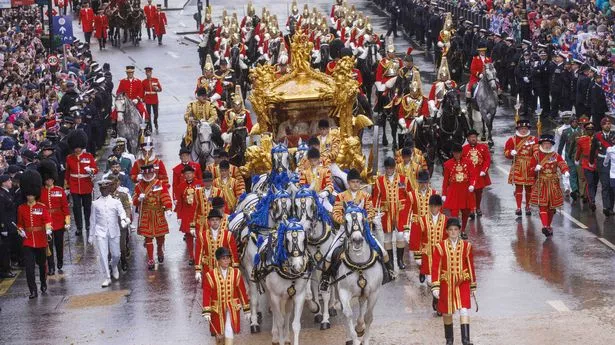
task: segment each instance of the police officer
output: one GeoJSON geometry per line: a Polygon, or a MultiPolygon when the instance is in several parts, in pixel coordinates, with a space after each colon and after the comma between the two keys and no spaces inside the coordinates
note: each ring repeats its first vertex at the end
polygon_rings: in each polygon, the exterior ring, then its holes
{"type": "Polygon", "coordinates": [[[534,65],[532,77],[532,84],[535,95],[539,100],[543,115],[550,115],[549,81],[549,64],[547,51],[543,49],[539,53],[539,60],[534,62],[534,65]]]}
{"type": "Polygon", "coordinates": [[[549,64],[548,71],[550,75],[549,80],[550,83],[549,88],[551,96],[551,111],[550,116],[553,118],[557,118],[562,110],[564,112],[564,98],[566,95],[566,87],[567,85],[564,79],[564,73],[565,69],[564,62],[564,56],[562,52],[553,56],[552,60],[549,64]]]}
{"type": "Polygon", "coordinates": [[[427,25],[428,29],[427,38],[427,51],[431,50],[433,44],[434,50],[438,39],[439,34],[443,26],[443,22],[438,9],[434,7],[431,14],[427,25]]]}
{"type": "Polygon", "coordinates": [[[522,106],[520,110],[520,115],[527,117],[533,114],[536,100],[533,92],[532,83],[533,79],[532,77],[534,68],[533,63],[530,59],[530,52],[526,50],[523,53],[523,57],[516,68],[515,75],[517,80],[522,101],[522,106]]]}
{"type": "Polygon", "coordinates": [[[602,86],[602,75],[596,71],[594,71],[594,82],[590,85],[589,92],[589,103],[590,111],[594,125],[601,124],[602,119],[605,118],[605,114],[609,111],[604,90],[602,86]]]}
{"type": "Polygon", "coordinates": [[[590,77],[592,73],[590,66],[586,64],[582,64],[578,71],[578,78],[576,90],[575,103],[575,109],[577,116],[587,115],[589,116],[589,103],[588,105],[589,97],[589,92],[592,81],[590,77]]]}

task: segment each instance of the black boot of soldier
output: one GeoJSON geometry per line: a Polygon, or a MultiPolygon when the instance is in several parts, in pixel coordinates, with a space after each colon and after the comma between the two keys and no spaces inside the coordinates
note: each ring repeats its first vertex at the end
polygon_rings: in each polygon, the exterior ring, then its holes
{"type": "Polygon", "coordinates": [[[461,330],[462,344],[465,345],[472,345],[474,344],[470,342],[470,325],[468,324],[461,324],[461,330]]]}
{"type": "Polygon", "coordinates": [[[446,345],[453,345],[454,343],[454,339],[453,326],[452,324],[448,325],[445,324],[444,326],[445,332],[446,345]]]}
{"type": "Polygon", "coordinates": [[[404,249],[406,248],[397,248],[397,261],[398,267],[401,271],[402,270],[406,269],[406,266],[404,262],[404,249]]]}

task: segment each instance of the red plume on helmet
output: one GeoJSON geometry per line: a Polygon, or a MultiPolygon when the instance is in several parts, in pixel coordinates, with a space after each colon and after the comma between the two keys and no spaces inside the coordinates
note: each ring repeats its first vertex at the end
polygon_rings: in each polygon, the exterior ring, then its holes
{"type": "Polygon", "coordinates": [[[406,56],[407,55],[411,55],[412,51],[413,51],[413,47],[409,47],[407,50],[406,56]]]}

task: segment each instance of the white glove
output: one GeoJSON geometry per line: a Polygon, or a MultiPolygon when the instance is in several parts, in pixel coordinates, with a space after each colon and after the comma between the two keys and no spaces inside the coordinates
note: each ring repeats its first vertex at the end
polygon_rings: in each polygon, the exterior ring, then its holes
{"type": "Polygon", "coordinates": [[[168,217],[169,217],[173,215],[173,211],[171,210],[166,210],[165,212],[165,216],[168,217]]]}
{"type": "Polygon", "coordinates": [[[444,194],[442,197],[442,201],[445,202],[446,201],[446,197],[444,194]]]}
{"type": "Polygon", "coordinates": [[[418,266],[420,266],[422,265],[422,259],[418,259],[416,260],[415,261],[418,266]]]}
{"type": "Polygon", "coordinates": [[[53,234],[51,233],[53,233],[51,229],[47,229],[46,231],[46,235],[49,236],[53,234]]]}
{"type": "Polygon", "coordinates": [[[409,243],[410,237],[410,232],[409,230],[405,230],[404,233],[404,241],[407,243],[409,243]]]}
{"type": "Polygon", "coordinates": [[[137,181],[141,181],[143,179],[143,175],[142,174],[138,174],[137,177],[137,181]]]}
{"type": "Polygon", "coordinates": [[[92,172],[92,171],[91,167],[87,166],[83,169],[89,174],[93,173],[92,172]]]}
{"type": "Polygon", "coordinates": [[[22,238],[26,238],[26,232],[22,229],[18,229],[18,233],[22,238]]]}
{"type": "Polygon", "coordinates": [[[125,228],[129,226],[127,225],[130,225],[130,220],[127,218],[125,218],[120,220],[120,224],[121,228],[125,228]]]}
{"type": "Polygon", "coordinates": [[[93,241],[94,243],[93,238],[91,235],[89,238],[88,236],[88,243],[91,245],[93,245],[93,241]]]}
{"type": "Polygon", "coordinates": [[[402,129],[406,129],[407,127],[407,126],[406,122],[404,118],[402,118],[398,120],[399,125],[402,129]]]}
{"type": "Polygon", "coordinates": [[[579,161],[574,161],[575,166],[577,166],[581,163],[579,161]]]}
{"type": "Polygon", "coordinates": [[[530,81],[528,77],[523,77],[523,81],[526,83],[529,83],[530,81]]]}
{"type": "Polygon", "coordinates": [[[542,168],[542,166],[540,165],[536,165],[535,169],[533,169],[537,172],[541,170],[542,168]]]}
{"type": "Polygon", "coordinates": [[[67,197],[70,196],[70,189],[65,189],[65,193],[67,197]]]}
{"type": "Polygon", "coordinates": [[[517,155],[517,151],[513,149],[510,153],[513,157],[517,155]]]}
{"type": "Polygon", "coordinates": [[[571,173],[567,172],[563,174],[563,183],[565,191],[568,192],[571,190],[570,181],[570,174],[571,173]]]}
{"type": "Polygon", "coordinates": [[[329,193],[328,191],[322,191],[318,194],[320,198],[324,198],[323,199],[328,197],[329,193]]]}
{"type": "Polygon", "coordinates": [[[178,225],[181,225],[181,219],[177,218],[177,221],[178,225]]]}
{"type": "Polygon", "coordinates": [[[434,290],[432,292],[433,296],[437,299],[439,299],[439,289],[434,290]]]}
{"type": "Polygon", "coordinates": [[[247,321],[251,321],[251,314],[248,312],[244,312],[244,319],[247,321]]]}
{"type": "Polygon", "coordinates": [[[6,232],[0,232],[0,235],[5,237],[8,236],[8,232],[4,231],[6,232]]]}
{"type": "Polygon", "coordinates": [[[146,194],[143,193],[139,194],[138,200],[141,201],[143,201],[145,199],[145,195],[146,194]]]}
{"type": "Polygon", "coordinates": [[[208,313],[204,314],[203,315],[204,319],[208,322],[212,321],[211,320],[211,315],[208,313]]]}
{"type": "Polygon", "coordinates": [[[66,229],[64,230],[70,230],[71,224],[65,224],[64,228],[66,229]]]}
{"type": "Polygon", "coordinates": [[[486,176],[486,173],[483,171],[481,171],[479,175],[482,177],[486,176]]]}
{"type": "Polygon", "coordinates": [[[190,233],[192,237],[196,237],[196,232],[194,228],[193,227],[190,231],[190,233]]]}
{"type": "Polygon", "coordinates": [[[483,73],[479,74],[479,78],[482,79],[483,78],[483,74],[481,74],[483,73]]]}
{"type": "Polygon", "coordinates": [[[475,189],[474,186],[473,187],[472,185],[468,187],[468,191],[471,193],[474,192],[475,189]]]}
{"type": "Polygon", "coordinates": [[[200,283],[202,278],[201,272],[196,272],[195,276],[195,280],[200,283]]]}

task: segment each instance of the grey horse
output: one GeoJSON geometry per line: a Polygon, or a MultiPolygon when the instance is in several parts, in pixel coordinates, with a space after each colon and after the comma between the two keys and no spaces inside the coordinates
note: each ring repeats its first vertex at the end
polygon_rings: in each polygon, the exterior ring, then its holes
{"type": "Polygon", "coordinates": [[[484,69],[483,76],[477,84],[477,88],[473,95],[472,104],[472,112],[469,117],[471,127],[474,128],[474,121],[482,121],[482,126],[481,139],[485,141],[485,135],[488,142],[489,148],[493,147],[492,131],[494,118],[496,114],[498,103],[496,70],[492,63],[486,63],[484,69]]]}

